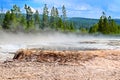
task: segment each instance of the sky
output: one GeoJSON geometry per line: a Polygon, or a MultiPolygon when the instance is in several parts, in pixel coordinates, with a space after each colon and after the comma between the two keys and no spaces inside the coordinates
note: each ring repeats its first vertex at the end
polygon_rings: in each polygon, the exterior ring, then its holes
{"type": "Polygon", "coordinates": [[[41,15],[43,11],[44,4],[48,4],[47,5],[49,9],[49,12],[53,6],[57,8],[58,8],[60,14],[61,16],[61,9],[63,8],[60,8],[64,5],[65,5],[67,12],[67,17],[77,17],[92,18],[97,18],[97,19],[101,16],[103,11],[106,13],[106,16],[111,16],[112,18],[116,18],[120,19],[120,0],[0,0],[0,7],[3,7],[3,11],[6,12],[6,11],[11,9],[14,4],[18,5],[21,9],[22,12],[25,12],[24,7],[24,6],[26,3],[29,7],[30,5],[33,10],[34,12],[34,10],[38,10],[41,15]]]}

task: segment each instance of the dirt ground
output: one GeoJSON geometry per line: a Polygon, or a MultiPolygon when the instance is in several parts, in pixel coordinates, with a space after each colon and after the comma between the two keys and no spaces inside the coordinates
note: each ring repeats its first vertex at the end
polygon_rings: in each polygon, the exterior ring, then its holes
{"type": "MultiPolygon", "coordinates": [[[[52,56],[53,57],[47,55],[47,57],[43,55],[46,60],[41,59],[37,61],[32,60],[30,61],[21,60],[9,61],[1,62],[0,65],[0,80],[120,80],[120,50],[103,50],[85,51],[53,51],[45,50],[41,52],[43,53],[41,54],[52,54],[50,53],[59,54],[67,54],[63,56],[65,57],[63,58],[59,55],[58,59],[48,59],[51,58],[55,58],[52,56]],[[76,54],[76,53],[81,55],[78,55],[76,56],[72,54],[76,54]],[[66,57],[69,55],[66,55],[70,53],[69,57],[66,57]],[[73,57],[70,57],[71,53],[73,57]],[[76,57],[80,57],[78,58],[76,58],[76,57]],[[59,61],[57,60],[60,59],[59,61]],[[65,58],[67,59],[64,59],[65,58]]],[[[32,52],[36,53],[35,50],[32,52]]]]}

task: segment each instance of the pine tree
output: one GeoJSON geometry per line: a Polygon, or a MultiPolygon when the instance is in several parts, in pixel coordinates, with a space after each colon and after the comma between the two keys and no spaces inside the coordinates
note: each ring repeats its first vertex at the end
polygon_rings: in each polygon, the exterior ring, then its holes
{"type": "Polygon", "coordinates": [[[37,31],[40,27],[40,16],[38,11],[37,9],[34,15],[34,23],[37,31]]]}
{"type": "Polygon", "coordinates": [[[5,15],[5,17],[3,21],[3,25],[2,28],[5,29],[10,29],[10,20],[11,22],[10,18],[10,14],[11,16],[10,11],[7,11],[5,15]]]}
{"type": "Polygon", "coordinates": [[[51,12],[50,16],[51,14],[50,19],[50,24],[51,28],[54,28],[54,24],[55,14],[55,10],[54,5],[51,10],[51,12]]]}
{"type": "Polygon", "coordinates": [[[12,31],[16,31],[17,25],[17,19],[15,14],[11,9],[10,21],[10,28],[12,31]]]}
{"type": "Polygon", "coordinates": [[[64,5],[62,7],[62,17],[63,21],[65,21],[67,16],[66,15],[66,9],[64,5]]]}
{"type": "Polygon", "coordinates": [[[49,14],[48,10],[47,5],[46,3],[43,9],[43,17],[42,22],[43,20],[43,25],[42,26],[44,27],[48,27],[49,23],[48,22],[48,12],[49,14]]]}
{"type": "Polygon", "coordinates": [[[90,28],[89,33],[94,33],[98,32],[98,24],[94,24],[96,25],[92,25],[94,26],[90,28]]]}
{"type": "Polygon", "coordinates": [[[26,14],[27,26],[26,30],[33,30],[34,28],[34,22],[33,17],[33,13],[30,7],[31,6],[27,6],[26,3],[24,8],[26,9],[26,14]]]}
{"type": "Polygon", "coordinates": [[[103,34],[115,34],[119,33],[119,28],[117,24],[115,22],[111,17],[110,15],[108,18],[107,18],[104,12],[103,12],[102,16],[100,18],[98,23],[98,27],[97,28],[97,24],[90,28],[89,32],[91,32],[89,33],[99,32],[103,34]]]}
{"type": "Polygon", "coordinates": [[[18,28],[22,31],[24,31],[26,28],[27,30],[27,23],[26,19],[24,15],[21,16],[20,25],[21,27],[18,28]]]}
{"type": "Polygon", "coordinates": [[[63,27],[63,23],[61,18],[58,18],[58,22],[57,25],[59,30],[64,30],[63,27]]]}
{"type": "Polygon", "coordinates": [[[102,16],[101,16],[99,21],[98,24],[98,31],[104,34],[110,33],[109,32],[109,30],[108,21],[104,12],[102,12],[102,16]]]}
{"type": "Polygon", "coordinates": [[[16,15],[17,18],[21,17],[20,16],[20,12],[21,12],[19,7],[17,5],[13,5],[13,9],[10,10],[16,15]]]}
{"type": "Polygon", "coordinates": [[[114,20],[112,18],[110,25],[111,23],[111,31],[114,35],[115,34],[119,32],[118,30],[118,26],[114,20]]]}
{"type": "Polygon", "coordinates": [[[66,20],[67,16],[66,13],[66,9],[64,5],[62,7],[62,18],[63,22],[64,32],[67,28],[67,24],[66,20]]]}
{"type": "Polygon", "coordinates": [[[57,26],[58,24],[57,25],[59,18],[59,14],[58,9],[53,6],[51,10],[50,22],[51,28],[58,29],[59,26],[57,26]]]}
{"type": "Polygon", "coordinates": [[[70,26],[69,30],[73,32],[75,29],[74,30],[74,26],[73,22],[70,22],[70,26]]]}
{"type": "Polygon", "coordinates": [[[57,19],[59,16],[59,12],[57,8],[55,10],[56,15],[55,16],[57,19]]]}
{"type": "Polygon", "coordinates": [[[108,21],[106,17],[103,19],[103,26],[104,24],[102,31],[103,34],[108,34],[109,32],[109,30],[108,21]]]}
{"type": "Polygon", "coordinates": [[[59,13],[57,8],[55,8],[55,20],[54,18],[55,27],[58,31],[59,28],[58,24],[59,18],[59,13]]]}
{"type": "Polygon", "coordinates": [[[17,5],[13,5],[13,8],[11,9],[11,13],[15,15],[16,19],[16,28],[19,28],[20,26],[20,22],[22,14],[21,13],[20,9],[17,5]]]}

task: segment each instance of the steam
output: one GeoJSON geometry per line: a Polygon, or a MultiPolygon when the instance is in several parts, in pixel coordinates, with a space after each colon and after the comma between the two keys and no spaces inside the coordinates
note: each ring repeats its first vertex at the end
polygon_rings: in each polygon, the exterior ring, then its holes
{"type": "Polygon", "coordinates": [[[97,49],[120,49],[120,45],[114,45],[112,45],[116,43],[117,44],[119,43],[119,37],[115,37],[99,35],[86,35],[74,33],[65,33],[53,31],[42,31],[38,33],[32,32],[34,33],[27,33],[19,32],[15,33],[9,32],[0,31],[0,52],[13,52],[21,48],[38,48],[45,49],[62,50],[80,50],[97,49]],[[108,44],[111,43],[113,44],[108,44]]]}

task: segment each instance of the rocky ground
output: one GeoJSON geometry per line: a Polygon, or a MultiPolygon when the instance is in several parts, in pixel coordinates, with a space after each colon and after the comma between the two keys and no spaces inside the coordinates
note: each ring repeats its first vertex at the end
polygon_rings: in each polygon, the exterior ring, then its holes
{"type": "Polygon", "coordinates": [[[120,80],[120,50],[103,50],[85,51],[60,51],[42,50],[36,50],[33,49],[29,50],[20,50],[16,52],[16,54],[13,59],[15,60],[10,60],[3,62],[0,63],[0,80],[120,80]]]}

